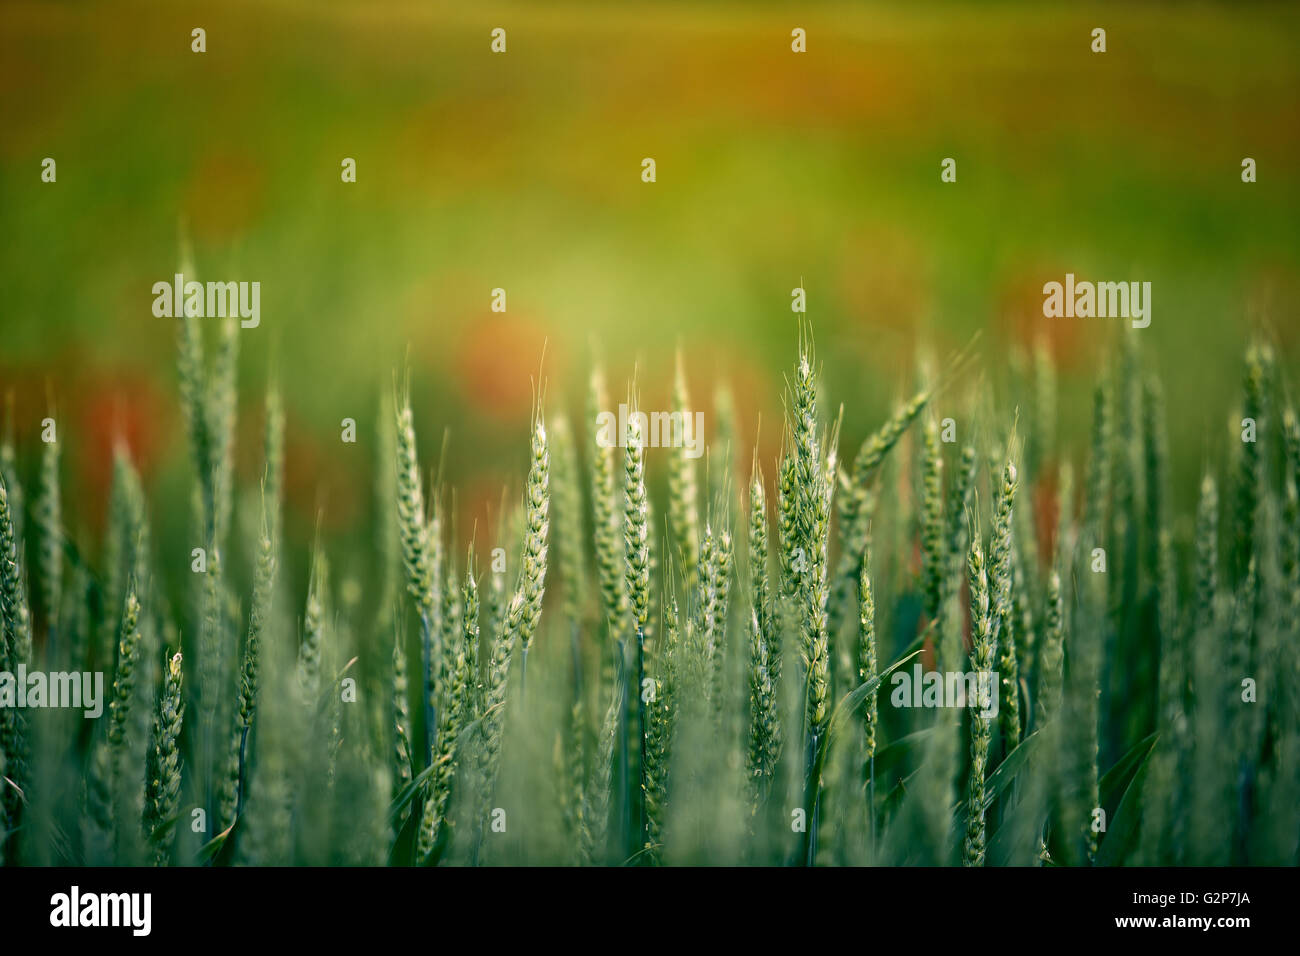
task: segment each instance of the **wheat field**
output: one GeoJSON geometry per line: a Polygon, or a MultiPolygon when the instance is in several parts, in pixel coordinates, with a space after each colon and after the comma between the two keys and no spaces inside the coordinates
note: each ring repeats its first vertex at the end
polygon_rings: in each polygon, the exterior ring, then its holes
{"type": "Polygon", "coordinates": [[[548,399],[543,371],[514,477],[492,528],[462,529],[431,432],[437,409],[412,408],[409,371],[379,389],[372,431],[373,540],[361,576],[336,574],[319,529],[300,590],[284,570],[284,402],[273,384],[259,408],[238,407],[238,322],[177,318],[177,384],[191,460],[193,516],[182,541],[154,535],[149,496],[123,443],[115,460],[105,531],[94,552],[81,551],[64,529],[89,502],[65,500],[60,488],[61,436],[18,449],[10,423],[0,455],[0,673],[103,674],[103,715],[35,704],[0,708],[3,858],[6,865],[1007,865],[1296,864],[1300,831],[1300,430],[1285,370],[1265,338],[1244,349],[1239,406],[1223,410],[1222,455],[1206,459],[1194,514],[1175,511],[1161,382],[1142,358],[1138,331],[1120,335],[1095,389],[1090,433],[1074,437],[1058,427],[1056,370],[1044,349],[1015,363],[1005,389],[987,384],[978,347],[939,358],[922,353],[895,413],[882,422],[858,423],[820,372],[813,326],[802,323],[781,391],[780,453],[768,461],[741,431],[726,381],[689,381],[679,360],[667,413],[639,417],[638,381],[629,382],[621,434],[608,425],[611,387],[597,367],[581,410],[548,399]],[[261,431],[256,485],[240,488],[232,436],[241,417],[261,431]],[[163,586],[163,562],[189,562],[179,599],[163,586]],[[846,422],[869,436],[856,449],[839,443],[846,422]],[[696,419],[692,395],[713,391],[708,414],[696,419]]]}

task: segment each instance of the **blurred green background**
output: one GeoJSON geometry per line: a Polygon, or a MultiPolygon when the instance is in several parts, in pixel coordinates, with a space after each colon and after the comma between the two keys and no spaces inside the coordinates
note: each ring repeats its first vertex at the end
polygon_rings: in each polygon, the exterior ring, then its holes
{"type": "MultiPolygon", "coordinates": [[[[123,433],[143,465],[147,487],[184,521],[189,476],[176,393],[174,323],[153,317],[151,285],[177,271],[180,230],[191,238],[201,279],[261,281],[261,328],[241,332],[240,474],[257,475],[262,385],[274,368],[289,408],[288,520],[308,529],[322,508],[327,529],[365,534],[378,397],[409,362],[426,464],[450,429],[446,476],[459,490],[463,526],[484,516],[523,476],[533,377],[546,376],[548,409],[581,415],[591,355],[603,357],[616,399],[635,367],[645,408],[664,408],[674,349],[681,344],[695,394],[707,402],[718,379],[732,384],[746,435],[762,420],[765,449],[779,440],[781,376],[792,360],[797,332],[789,291],[803,284],[832,404],[846,403],[844,437],[852,447],[911,385],[918,347],[944,358],[975,336],[980,387],[1001,388],[1012,354],[1046,335],[1062,369],[1062,429],[1079,438],[1090,411],[1086,396],[1120,320],[1042,318],[1042,283],[1064,277],[1153,282],[1153,317],[1140,346],[1166,380],[1177,499],[1188,501],[1201,463],[1226,445],[1244,345],[1260,329],[1294,368],[1300,283],[1299,13],[1293,5],[1027,4],[235,2],[211,3],[5,3],[0,6],[0,288],[0,387],[15,394],[18,438],[29,453],[51,397],[63,428],[70,532],[93,534],[105,506],[112,436],[123,433]],[[358,420],[361,442],[339,443],[341,418],[358,420]],[[41,158],[57,159],[57,184],[40,182],[41,158]],[[957,183],[940,183],[941,158],[957,159],[957,183]],[[507,29],[508,53],[491,53],[489,31],[507,29]],[[340,182],[342,158],[356,158],[358,183],[340,182]],[[807,30],[808,53],[791,53],[790,30],[807,30]],[[1092,54],[1090,30],[1107,29],[1108,52],[1092,54]],[[1258,161],[1258,183],[1240,182],[1244,156],[1258,161]],[[489,311],[492,288],[507,289],[507,313],[489,311]],[[191,53],[191,28],[207,30],[207,53],[191,53]],[[657,183],[640,181],[645,156],[657,160],[657,183]]],[[[957,389],[940,413],[962,415],[957,389]]]]}

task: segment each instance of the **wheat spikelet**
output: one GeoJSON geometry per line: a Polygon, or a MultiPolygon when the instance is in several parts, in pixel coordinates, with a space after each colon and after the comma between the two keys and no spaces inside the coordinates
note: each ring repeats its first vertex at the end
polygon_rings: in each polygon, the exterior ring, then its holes
{"type": "Polygon", "coordinates": [[[522,600],[512,604],[507,617],[507,627],[517,633],[521,652],[521,695],[525,687],[527,657],[540,620],[547,567],[547,545],[549,529],[549,453],[546,430],[539,414],[534,424],[531,443],[531,460],[525,488],[525,528],[522,564],[516,597],[522,600]]]}
{"type": "Polygon", "coordinates": [[[937,619],[941,609],[945,559],[944,542],[945,521],[942,478],[943,474],[943,459],[938,426],[932,414],[925,418],[922,431],[923,447],[921,474],[923,489],[921,512],[922,575],[924,612],[929,621],[937,619]]]}
{"type": "Polygon", "coordinates": [[[154,864],[160,867],[168,864],[175,838],[181,791],[181,759],[179,743],[185,707],[182,691],[182,653],[176,652],[169,660],[154,722],[152,759],[148,778],[145,829],[154,847],[154,864]]]}
{"type": "MultiPolygon", "coordinates": [[[[982,715],[983,704],[978,693],[971,703],[970,724],[970,765],[966,807],[966,831],[964,849],[965,866],[983,866],[985,861],[986,832],[985,817],[985,777],[991,734],[989,718],[982,715]]],[[[969,550],[968,565],[971,596],[971,666],[982,682],[992,671],[994,654],[988,580],[983,551],[977,534],[969,550]]]]}
{"type": "Polygon", "coordinates": [[[1013,749],[1019,742],[1021,733],[1019,699],[1019,673],[1011,594],[1012,578],[1012,517],[1018,481],[1017,468],[1008,461],[1003,471],[994,514],[990,550],[992,570],[990,581],[993,601],[992,640],[999,661],[1000,679],[1002,687],[999,712],[1007,750],[1013,749]]]}
{"type": "MultiPolygon", "coordinates": [[[[603,443],[599,427],[595,426],[592,454],[593,479],[591,492],[597,573],[606,623],[612,636],[622,628],[628,606],[625,579],[625,547],[622,532],[622,509],[619,504],[620,486],[615,477],[615,442],[603,443]]],[[[597,370],[592,373],[589,397],[589,415],[593,423],[608,404],[603,375],[597,370]]]]}
{"type": "Polygon", "coordinates": [[[648,510],[644,472],[645,447],[639,418],[634,414],[629,414],[624,461],[624,496],[623,537],[626,562],[624,573],[625,585],[629,599],[632,627],[642,636],[649,617],[649,573],[648,510]]]}
{"type": "MultiPolygon", "coordinates": [[[[877,677],[877,657],[875,627],[875,601],[869,571],[869,558],[864,558],[860,575],[859,596],[858,664],[857,675],[860,682],[868,683],[877,677]]],[[[863,707],[863,731],[864,777],[867,782],[867,812],[874,818],[874,786],[875,776],[874,763],[877,747],[878,707],[875,693],[868,695],[863,707]]]]}

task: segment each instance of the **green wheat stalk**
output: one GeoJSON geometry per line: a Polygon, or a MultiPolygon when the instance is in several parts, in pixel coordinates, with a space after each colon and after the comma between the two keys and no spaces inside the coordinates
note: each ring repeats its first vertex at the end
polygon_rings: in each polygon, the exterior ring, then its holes
{"type": "Polygon", "coordinates": [[[964,657],[962,644],[960,607],[954,607],[961,592],[961,581],[965,577],[969,517],[975,485],[977,458],[975,448],[969,445],[963,447],[954,477],[945,524],[945,557],[942,611],[946,618],[941,622],[938,661],[940,671],[960,671],[964,657]]]}
{"type": "Polygon", "coordinates": [[[559,416],[552,422],[551,433],[556,556],[564,582],[564,612],[569,624],[573,698],[562,735],[563,742],[557,754],[559,773],[565,783],[561,790],[562,811],[576,861],[581,862],[582,831],[588,825],[585,819],[586,707],[584,692],[581,634],[586,613],[586,587],[587,583],[582,492],[573,432],[567,417],[559,416]]]}
{"type": "Polygon", "coordinates": [[[851,469],[844,469],[839,473],[840,493],[838,510],[841,545],[841,553],[836,573],[836,595],[832,608],[834,615],[831,625],[832,631],[839,633],[840,623],[850,611],[863,556],[870,543],[871,524],[876,505],[875,483],[886,458],[927,406],[934,393],[927,387],[918,392],[895,410],[894,414],[862,442],[854,458],[851,469]]]}
{"type": "MultiPolygon", "coordinates": [[[[605,619],[612,639],[620,632],[628,609],[628,601],[625,580],[625,546],[622,531],[622,511],[618,500],[621,489],[615,474],[615,447],[601,443],[600,429],[593,424],[592,470],[593,476],[591,492],[597,575],[600,588],[605,619]]],[[[603,376],[598,368],[592,374],[589,396],[589,415],[594,424],[598,414],[609,407],[603,376]]]]}
{"type": "Polygon", "coordinates": [[[725,528],[717,535],[717,546],[713,549],[712,564],[710,570],[713,599],[711,603],[711,619],[708,625],[706,649],[708,657],[708,669],[711,685],[709,696],[713,706],[713,716],[720,726],[722,721],[727,687],[726,658],[726,627],[728,616],[731,572],[733,560],[733,543],[730,531],[725,528]]]}
{"type": "Polygon", "coordinates": [[[755,458],[750,489],[748,544],[751,604],[768,657],[768,666],[773,684],[779,683],[781,661],[780,630],[776,627],[769,574],[769,541],[767,507],[762,469],[755,458]]]}
{"type": "Polygon", "coordinates": [[[776,687],[771,677],[770,656],[757,614],[751,612],[750,619],[749,699],[750,715],[749,743],[747,753],[747,764],[751,785],[751,812],[756,816],[766,803],[772,788],[781,744],[781,734],[776,687]]]}
{"type": "MultiPolygon", "coordinates": [[[[524,542],[518,583],[494,639],[488,669],[481,720],[480,779],[482,787],[472,859],[476,860],[499,769],[504,725],[504,710],[510,665],[516,646],[527,647],[535,634],[541,614],[545,583],[549,521],[549,454],[546,431],[539,413],[534,419],[531,444],[531,460],[524,496],[524,542]]],[[[521,698],[523,693],[523,663],[521,659],[521,698]]]]}
{"type": "Polygon", "coordinates": [[[1260,474],[1263,464],[1260,439],[1265,435],[1266,400],[1265,395],[1265,369],[1268,359],[1262,346],[1253,346],[1247,351],[1243,390],[1244,394],[1243,419],[1252,419],[1256,426],[1256,441],[1241,442],[1237,479],[1235,484],[1234,519],[1235,532],[1232,568],[1238,582],[1246,575],[1249,562],[1255,551],[1256,524],[1258,519],[1260,474]]]}
{"type": "Polygon", "coordinates": [[[516,598],[522,598],[510,608],[506,626],[518,634],[521,657],[521,697],[526,689],[526,669],[528,654],[540,620],[547,567],[547,544],[549,528],[549,453],[546,431],[539,413],[534,423],[531,442],[531,460],[525,488],[525,530],[522,566],[516,598]]]}
{"type": "MultiPolygon", "coordinates": [[[[800,575],[805,564],[798,536],[796,509],[796,466],[794,456],[786,452],[780,462],[777,493],[779,583],[776,621],[781,625],[774,629],[779,636],[796,618],[800,575]]],[[[805,632],[800,628],[796,631],[799,641],[800,659],[806,661],[809,651],[804,642],[805,632]]],[[[778,670],[783,662],[778,657],[778,670]]]]}
{"type": "Polygon", "coordinates": [[[660,861],[668,790],[669,763],[677,716],[678,698],[680,639],[680,612],[674,590],[670,590],[664,605],[664,645],[656,660],[658,673],[654,696],[649,705],[645,773],[646,849],[650,852],[652,862],[660,861]]]}
{"type": "Polygon", "coordinates": [[[1035,716],[1035,724],[1041,728],[1051,719],[1057,716],[1060,705],[1063,677],[1064,648],[1063,607],[1060,573],[1054,568],[1049,575],[1046,594],[1045,627],[1043,638],[1035,716]]]}
{"type": "Polygon", "coordinates": [[[1106,604],[1108,591],[1105,577],[1092,570],[1093,550],[1103,547],[1111,485],[1111,420],[1106,385],[1104,381],[1094,389],[1094,412],[1090,455],[1085,486],[1086,499],[1080,553],[1081,598],[1071,631],[1070,664],[1067,673],[1069,695],[1065,707],[1068,750],[1066,760],[1069,792],[1063,799],[1063,807],[1067,862],[1095,861],[1099,837],[1092,817],[1099,804],[1099,706],[1101,659],[1107,629],[1106,604]]]}
{"type": "Polygon", "coordinates": [[[1000,716],[1006,748],[1009,752],[1019,743],[1021,732],[1019,697],[1019,675],[1014,628],[1013,604],[1011,597],[1012,575],[1012,516],[1018,483],[1016,466],[1008,460],[1003,471],[994,512],[990,550],[992,603],[993,607],[992,632],[993,645],[998,655],[1002,689],[1000,716]]]}
{"type": "MultiPolygon", "coordinates": [[[[875,679],[877,675],[877,656],[875,626],[875,601],[869,571],[869,553],[864,559],[860,575],[859,602],[858,679],[863,684],[875,679]]],[[[876,694],[869,694],[863,708],[863,773],[866,784],[867,811],[873,840],[875,831],[875,760],[877,749],[878,707],[876,694]]]]}
{"type": "Polygon", "coordinates": [[[260,645],[271,615],[277,565],[275,549],[271,535],[269,505],[263,501],[263,526],[254,581],[253,599],[240,670],[240,680],[238,713],[240,730],[239,741],[237,814],[244,800],[243,783],[246,773],[248,738],[253,726],[257,705],[260,663],[260,645]]]}
{"type": "MultiPolygon", "coordinates": [[[[30,663],[32,644],[30,618],[14,525],[14,516],[4,478],[0,476],[0,615],[3,619],[3,652],[6,672],[30,663]]],[[[5,779],[0,779],[0,786],[4,786],[3,801],[10,827],[19,823],[23,792],[26,784],[27,750],[24,715],[13,707],[0,708],[0,748],[6,755],[7,766],[5,779]]]]}
{"type": "Polygon", "coordinates": [[[668,485],[669,503],[668,513],[671,536],[687,588],[693,584],[699,547],[699,524],[695,463],[689,456],[688,442],[694,426],[687,387],[683,358],[679,348],[677,355],[672,397],[673,411],[681,417],[682,439],[680,447],[669,459],[668,485]]]}
{"type": "MultiPolygon", "coordinates": [[[[393,778],[393,796],[397,795],[414,778],[413,755],[408,689],[408,671],[406,655],[403,645],[404,630],[399,621],[393,628],[391,721],[392,727],[391,767],[393,778]]],[[[394,838],[408,817],[410,810],[409,805],[402,808],[394,825],[394,838]]]]}
{"type": "Polygon", "coordinates": [[[14,440],[14,393],[10,390],[6,395],[6,404],[5,425],[3,435],[0,439],[0,481],[7,490],[15,540],[24,541],[22,518],[24,512],[22,488],[19,479],[14,440]]]}
{"type": "Polygon", "coordinates": [[[584,544],[585,539],[582,496],[573,431],[567,418],[561,415],[552,422],[550,435],[554,476],[553,485],[556,559],[564,581],[565,615],[575,632],[580,627],[585,613],[587,577],[584,544]]]}
{"type": "Polygon", "coordinates": [[[423,486],[417,453],[416,440],[408,386],[399,402],[395,397],[397,512],[402,558],[406,573],[407,590],[414,602],[420,625],[421,648],[422,708],[423,741],[430,742],[434,731],[433,698],[434,692],[432,678],[434,663],[433,652],[435,593],[432,546],[427,522],[423,486]]]}
{"type": "Polygon", "coordinates": [[[605,712],[599,732],[592,779],[587,789],[586,817],[590,824],[586,833],[587,843],[583,849],[584,859],[600,863],[607,852],[615,747],[626,706],[624,667],[621,655],[618,660],[609,704],[605,712]]]}
{"type": "Polygon", "coordinates": [[[302,638],[299,646],[297,660],[297,679],[300,702],[304,708],[313,713],[320,706],[322,665],[328,584],[328,564],[318,541],[314,551],[302,628],[302,638]]]}
{"type": "MultiPolygon", "coordinates": [[[[639,754],[640,778],[637,793],[644,795],[648,789],[646,774],[646,715],[640,689],[644,673],[646,631],[649,615],[650,571],[648,534],[649,518],[644,469],[645,448],[639,415],[629,413],[624,460],[624,520],[625,586],[629,599],[636,657],[635,700],[639,754]]],[[[647,841],[645,821],[640,820],[642,845],[647,841]]],[[[619,681],[626,693],[627,679],[619,681]]],[[[635,402],[630,402],[631,407],[635,413],[635,402]]]]}
{"type": "MultiPolygon", "coordinates": [[[[964,862],[965,866],[984,866],[986,851],[985,794],[985,777],[991,737],[990,719],[982,715],[984,703],[979,693],[971,703],[970,722],[970,765],[967,792],[964,862]]],[[[994,654],[988,578],[983,551],[976,533],[969,550],[968,569],[971,597],[971,667],[982,682],[992,673],[994,654]]]]}
{"type": "Polygon", "coordinates": [[[474,689],[479,633],[479,591],[472,567],[467,564],[465,582],[462,594],[463,618],[459,611],[455,617],[459,632],[451,647],[452,656],[446,699],[440,712],[435,752],[433,760],[434,772],[423,812],[416,857],[423,862],[430,862],[448,825],[447,812],[458,765],[463,756],[460,737],[463,728],[470,722],[475,709],[474,689]]]}
{"type": "Polygon", "coordinates": [[[37,568],[40,586],[37,592],[47,626],[51,633],[57,632],[62,591],[63,545],[62,511],[60,497],[59,463],[61,443],[57,441],[43,442],[35,505],[35,524],[38,546],[37,568]]]}
{"type": "Polygon", "coordinates": [[[182,654],[178,652],[169,658],[153,728],[153,752],[147,789],[145,830],[154,846],[154,866],[168,865],[176,836],[182,779],[180,741],[185,705],[182,693],[182,654]]]}
{"type": "Polygon", "coordinates": [[[624,460],[624,486],[623,538],[625,558],[624,581],[629,600],[632,626],[642,640],[649,615],[649,572],[648,507],[644,470],[645,448],[639,417],[629,413],[624,460]]]}
{"type": "Polygon", "coordinates": [[[816,859],[818,810],[822,785],[818,770],[823,764],[822,749],[826,743],[830,717],[830,652],[827,614],[829,525],[836,470],[836,435],[831,434],[825,459],[817,436],[816,379],[808,346],[802,342],[794,380],[790,387],[788,424],[795,461],[795,530],[807,567],[798,577],[798,599],[802,613],[803,644],[807,659],[806,710],[805,731],[807,743],[805,798],[809,821],[805,836],[803,858],[808,865],[816,859]]]}
{"type": "Polygon", "coordinates": [[[945,552],[944,546],[945,522],[943,491],[943,460],[938,425],[933,415],[928,415],[923,424],[921,469],[923,490],[921,513],[921,541],[923,609],[927,619],[933,621],[939,616],[942,605],[945,552]]]}
{"type": "Polygon", "coordinates": [[[128,768],[129,757],[128,720],[136,691],[137,668],[142,646],[140,606],[133,581],[129,586],[120,636],[110,704],[110,719],[107,738],[111,761],[110,770],[113,820],[117,856],[120,861],[131,854],[131,838],[135,836],[139,817],[129,817],[128,768]]]}
{"type": "MultiPolygon", "coordinates": [[[[503,741],[504,719],[503,711],[507,694],[509,673],[516,642],[515,631],[504,623],[494,634],[486,674],[480,719],[481,746],[478,751],[478,779],[481,789],[475,822],[475,837],[473,858],[476,862],[484,825],[492,807],[491,803],[500,766],[500,755],[503,741]]],[[[523,598],[517,594],[512,600],[512,607],[522,604],[523,598]]]]}

